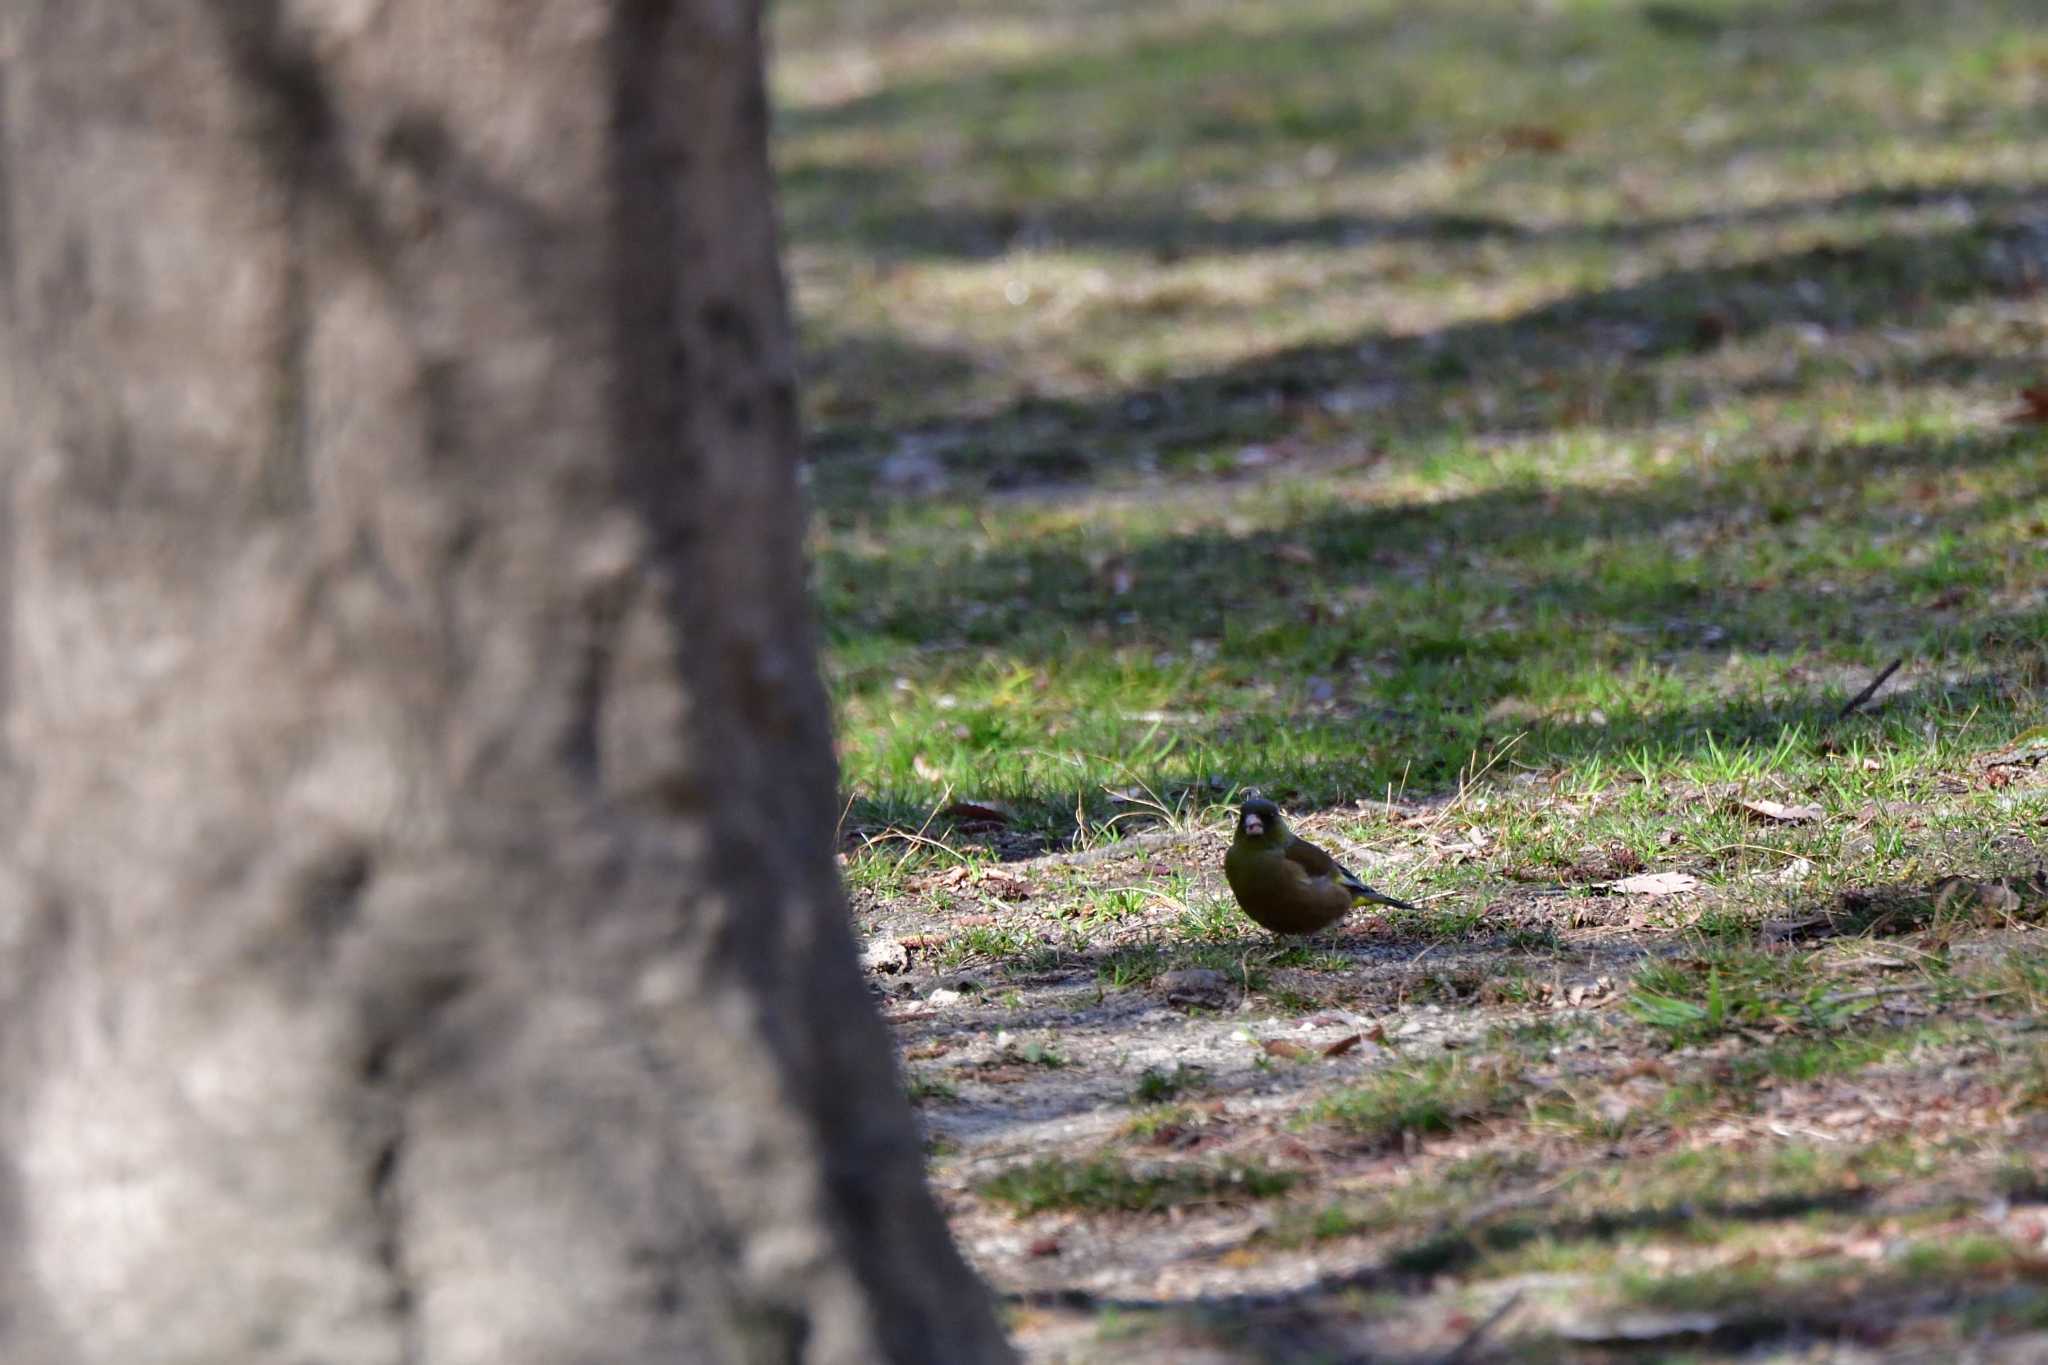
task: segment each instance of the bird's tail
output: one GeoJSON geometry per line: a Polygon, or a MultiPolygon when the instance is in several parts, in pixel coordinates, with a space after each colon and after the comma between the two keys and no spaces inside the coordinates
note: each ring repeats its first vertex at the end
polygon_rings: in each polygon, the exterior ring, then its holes
{"type": "Polygon", "coordinates": [[[1354,874],[1340,867],[1339,872],[1343,883],[1351,893],[1354,900],[1413,911],[1420,910],[1417,906],[1382,893],[1366,884],[1354,874]]]}

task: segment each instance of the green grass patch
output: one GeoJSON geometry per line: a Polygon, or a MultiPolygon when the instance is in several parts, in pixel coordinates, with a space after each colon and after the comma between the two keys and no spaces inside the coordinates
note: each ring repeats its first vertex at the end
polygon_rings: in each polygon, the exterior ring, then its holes
{"type": "Polygon", "coordinates": [[[1142,1072],[1132,1092],[1133,1102],[1147,1104],[1160,1104],[1206,1084],[1206,1079],[1202,1069],[1178,1063],[1171,1069],[1147,1068],[1142,1072]]]}
{"type": "Polygon", "coordinates": [[[1342,1090],[1316,1103],[1303,1115],[1303,1121],[1332,1124],[1360,1143],[1375,1146],[1399,1144],[1407,1135],[1419,1138],[1449,1134],[1461,1125],[1506,1112],[1526,1090],[1516,1070],[1498,1064],[1446,1057],[1418,1066],[1389,1068],[1361,1085],[1342,1090]]]}
{"type": "Polygon", "coordinates": [[[1010,1207],[1020,1215],[1057,1209],[1151,1213],[1189,1204],[1264,1199],[1286,1192],[1298,1181],[1297,1175],[1252,1164],[1214,1166],[1168,1165],[1141,1167],[1108,1156],[1085,1161],[1047,1156],[1007,1170],[977,1186],[985,1197],[1010,1207]]]}
{"type": "Polygon", "coordinates": [[[957,1087],[947,1079],[922,1071],[911,1071],[906,1078],[906,1090],[909,1098],[913,1104],[920,1104],[930,1101],[953,1101],[958,1099],[957,1087]]]}

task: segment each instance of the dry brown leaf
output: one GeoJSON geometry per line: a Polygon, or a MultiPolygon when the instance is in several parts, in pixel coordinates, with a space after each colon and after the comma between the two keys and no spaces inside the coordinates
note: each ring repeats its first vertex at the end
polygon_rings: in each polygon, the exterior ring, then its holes
{"type": "Polygon", "coordinates": [[[1824,810],[1816,805],[1788,805],[1768,799],[1760,798],[1738,802],[1739,808],[1757,817],[1780,824],[1802,824],[1821,820],[1824,816],[1824,810]]]}
{"type": "Polygon", "coordinates": [[[1007,810],[993,802],[971,799],[960,799],[944,807],[939,813],[964,829],[987,828],[999,828],[1010,823],[1011,817],[1007,810]]]}
{"type": "Polygon", "coordinates": [[[2008,421],[2016,425],[2048,425],[2048,382],[2023,389],[2020,394],[2021,407],[2009,416],[2008,421]]]}
{"type": "Polygon", "coordinates": [[[1271,552],[1274,558],[1296,565],[1306,566],[1316,563],[1317,556],[1311,548],[1299,542],[1291,541],[1284,541],[1273,546],[1271,552]]]}
{"type": "Polygon", "coordinates": [[[995,870],[983,872],[977,884],[999,899],[1008,901],[1027,899],[1031,894],[1031,889],[1027,880],[1017,874],[995,870]]]}
{"type": "Polygon", "coordinates": [[[1370,1029],[1366,1030],[1365,1038],[1381,1046],[1388,1046],[1388,1037],[1382,1024],[1375,1022],[1370,1029]]]}
{"type": "Polygon", "coordinates": [[[1295,1060],[1305,1059],[1313,1055],[1310,1049],[1299,1043],[1284,1039],[1270,1039],[1262,1042],[1262,1049],[1269,1055],[1295,1060]]]}
{"type": "Polygon", "coordinates": [[[1327,1058],[1333,1058],[1349,1052],[1358,1046],[1363,1040],[1363,1035],[1354,1033],[1325,1046],[1322,1050],[1322,1055],[1327,1058]]]}
{"type": "Polygon", "coordinates": [[[967,880],[970,874],[968,867],[964,864],[954,866],[942,871],[911,879],[909,889],[917,893],[925,893],[958,885],[967,880]]]}

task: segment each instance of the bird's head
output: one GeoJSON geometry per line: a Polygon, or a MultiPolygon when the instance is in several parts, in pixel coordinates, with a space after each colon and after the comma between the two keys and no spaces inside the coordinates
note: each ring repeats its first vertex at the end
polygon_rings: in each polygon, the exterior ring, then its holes
{"type": "Polygon", "coordinates": [[[1287,837],[1287,828],[1278,806],[1268,799],[1256,797],[1244,801],[1240,807],[1236,830],[1236,839],[1258,843],[1284,843],[1287,837]]]}

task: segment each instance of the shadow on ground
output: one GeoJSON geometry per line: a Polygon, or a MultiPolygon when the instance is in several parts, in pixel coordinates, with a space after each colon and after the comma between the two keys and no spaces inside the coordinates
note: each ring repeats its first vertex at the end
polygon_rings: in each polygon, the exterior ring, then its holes
{"type": "MultiPolygon", "coordinates": [[[[2041,437],[2020,433],[1777,449],[1701,471],[1679,466],[1628,490],[1568,496],[1536,485],[1495,489],[1414,507],[1325,505],[1280,530],[1239,532],[1210,517],[1121,547],[1114,583],[1080,536],[927,560],[900,553],[875,561],[827,548],[817,575],[836,649],[852,660],[910,650],[987,673],[1084,668],[1075,640],[1111,660],[1148,659],[1170,679],[1177,668],[1240,700],[1225,717],[1173,716],[1174,750],[1130,776],[1168,800],[1208,784],[1207,800],[1248,784],[1284,801],[1378,792],[1397,781],[1418,795],[1452,788],[1473,757],[1521,735],[1530,760],[1562,763],[1647,749],[1667,758],[1794,735],[1805,748],[1884,738],[1915,721],[1973,711],[1987,719],[2036,701],[2048,678],[2048,597],[2013,578],[2007,543],[1974,532],[2048,499],[2041,437]],[[1737,661],[1845,657],[1877,660],[1853,671],[1817,663],[1805,682],[1775,689],[1687,687],[1737,661]],[[1522,701],[1587,668],[1631,679],[1598,714],[1551,715],[1522,701]],[[1894,654],[1912,666],[1857,715],[1841,718],[1840,707],[1894,654]],[[1232,766],[1256,753],[1257,772],[1232,766]]],[[[929,806],[877,789],[855,805],[853,829],[926,818],[929,806]]],[[[1073,808],[1075,793],[994,787],[981,791],[1054,819],[1073,808]]],[[[1002,714],[931,712],[932,729],[984,726],[992,750],[1016,742],[1002,714]]],[[[1078,718],[1074,747],[1087,748],[1093,723],[1106,753],[1132,725],[1114,716],[1078,718]]],[[[853,671],[841,683],[851,694],[886,682],[853,671]]],[[[923,743],[907,697],[902,743],[923,743]]]]}
{"type": "MultiPolygon", "coordinates": [[[[1581,429],[1618,433],[1696,415],[1741,398],[1792,398],[1830,382],[1866,383],[1899,393],[1962,381],[2009,396],[2039,376],[2025,349],[1982,353],[1870,344],[1858,338],[1881,328],[1903,335],[1938,324],[1948,311],[1976,297],[2026,294],[2048,273],[2048,240],[2033,219],[2048,210],[2048,188],[1966,188],[1939,191],[1943,201],[1971,205],[1972,225],[1806,248],[1745,262],[1661,271],[1641,281],[1576,292],[1505,318],[1463,322],[1416,335],[1377,331],[1260,356],[1218,369],[1081,399],[1033,398],[981,416],[928,416],[915,440],[940,465],[955,496],[986,490],[1078,486],[1137,469],[1183,474],[1211,472],[1245,445],[1301,441],[1359,459],[1396,441],[1445,436],[1502,438],[1581,429]],[[1800,334],[1781,360],[1758,372],[1727,379],[1683,364],[1751,337],[1788,328],[1800,334]]],[[[821,382],[846,390],[943,396],[973,373],[974,359],[957,354],[904,364],[900,347],[851,338],[820,356],[821,382]]],[[[858,503],[903,430],[847,424],[819,431],[812,443],[815,476],[827,516],[858,503]]]]}

